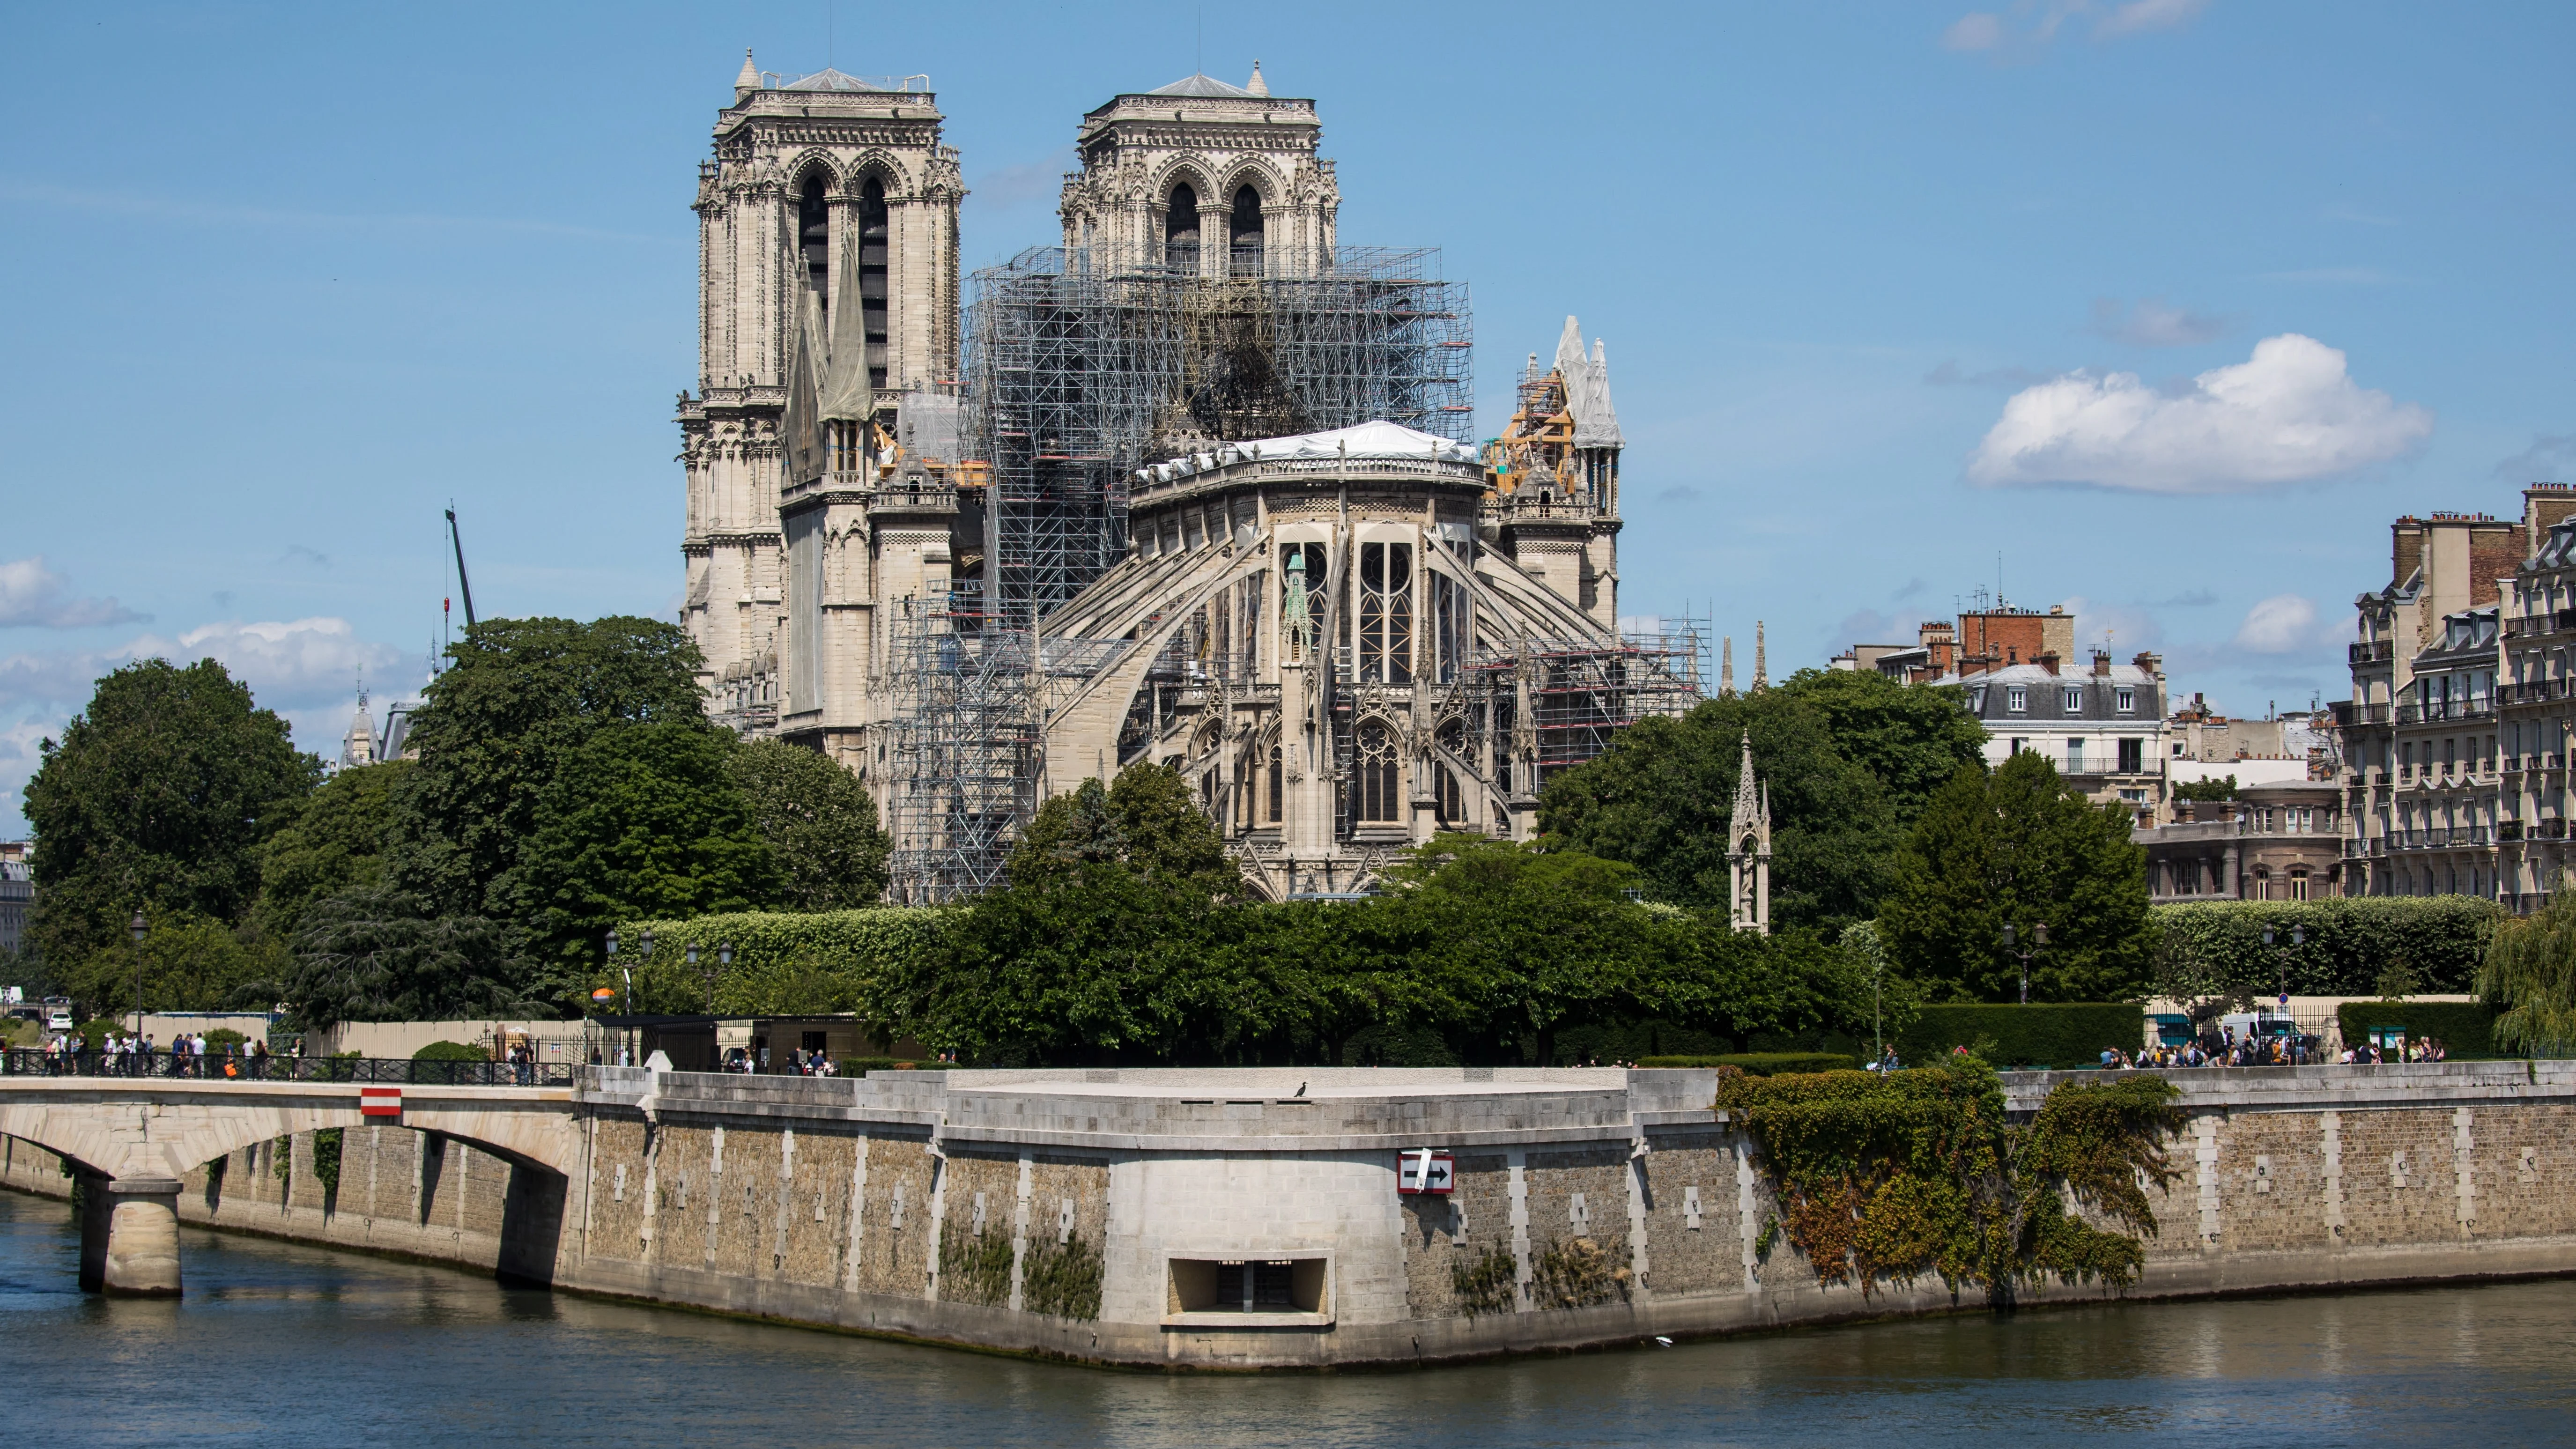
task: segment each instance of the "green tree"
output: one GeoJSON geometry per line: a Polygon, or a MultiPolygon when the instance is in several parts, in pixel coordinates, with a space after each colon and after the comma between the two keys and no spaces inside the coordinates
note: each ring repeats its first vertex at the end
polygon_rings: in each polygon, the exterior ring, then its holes
{"type": "Polygon", "coordinates": [[[183,666],[152,658],[119,669],[99,680],[87,709],[68,724],[60,741],[43,741],[41,766],[26,788],[24,814],[37,835],[32,865],[38,891],[29,932],[33,945],[60,970],[76,974],[87,955],[126,941],[128,916],[140,906],[152,918],[181,914],[229,923],[241,920],[259,885],[259,849],[287,804],[311,790],[320,770],[318,759],[294,750],[285,720],[256,705],[249,690],[212,659],[183,666]]]}
{"type": "Polygon", "coordinates": [[[555,618],[493,620],[479,623],[449,650],[450,665],[430,685],[407,740],[419,759],[393,790],[386,880],[442,912],[513,919],[500,902],[527,899],[522,858],[543,825],[542,802],[566,763],[596,731],[650,722],[709,729],[695,675],[701,661],[695,645],[674,624],[612,616],[588,624],[555,618]]]}
{"type": "Polygon", "coordinates": [[[2576,897],[2561,877],[2544,908],[2527,918],[2499,922],[2477,980],[2478,993],[2503,1009],[2494,1021],[2490,1037],[2498,1046],[2536,1054],[2561,1052],[2576,1041],[2576,897]]]}
{"type": "Polygon", "coordinates": [[[269,1003],[276,998],[265,987],[280,975],[287,962],[283,950],[273,942],[201,915],[154,915],[139,950],[129,938],[85,954],[67,982],[68,994],[97,1015],[116,1016],[134,1009],[139,959],[142,1004],[147,1011],[206,1011],[269,1003]]]}
{"type": "Polygon", "coordinates": [[[733,741],[701,723],[672,720],[600,730],[566,755],[537,802],[540,825],[509,878],[510,888],[492,893],[506,918],[524,923],[535,974],[523,983],[531,993],[573,1005],[592,977],[606,931],[620,919],[757,909],[777,904],[780,882],[771,850],[727,768],[733,741]]]}
{"type": "Polygon", "coordinates": [[[728,775],[746,798],[755,824],[771,848],[781,878],[781,902],[794,911],[822,911],[862,907],[876,902],[886,890],[889,838],[879,823],[875,801],[849,770],[817,751],[772,739],[737,747],[728,761],[728,775]]]}
{"type": "Polygon", "coordinates": [[[382,870],[384,845],[395,785],[413,766],[406,760],[342,770],[279,813],[279,824],[262,849],[260,894],[252,915],[263,933],[281,940],[292,935],[306,909],[324,896],[376,884],[382,870]]]}
{"type": "Polygon", "coordinates": [[[1826,720],[1834,750],[1871,774],[1884,788],[1899,827],[1910,828],[1933,797],[1962,767],[1981,764],[1987,731],[1963,706],[1959,688],[1900,684],[1874,671],[1805,669],[1778,687],[1780,693],[1811,705],[1826,720]]]}
{"type": "Polygon", "coordinates": [[[2223,802],[2235,799],[2237,788],[2236,776],[2231,774],[2223,777],[2213,777],[2184,783],[2173,787],[2172,798],[2176,801],[2207,802],[2223,802]]]}
{"type": "Polygon", "coordinates": [[[1104,788],[1097,779],[1086,779],[1075,791],[1049,798],[1041,807],[1013,849],[1006,868],[1013,884],[1041,887],[1082,878],[1079,865],[1114,862],[1148,883],[1233,899],[1244,895],[1241,877],[1212,822],[1191,797],[1189,786],[1175,768],[1141,763],[1122,771],[1104,788]]]}
{"type": "Polygon", "coordinates": [[[1549,779],[1540,796],[1540,828],[1575,851],[1636,866],[1648,896],[1680,906],[1723,909],[1728,901],[1728,838],[1744,741],[1750,738],[1756,774],[1768,789],[1772,824],[1771,903],[1775,925],[1835,928],[1874,912],[1900,832],[1889,789],[1835,742],[1831,715],[1802,694],[1773,690],[1706,701],[1680,719],[1650,718],[1624,729],[1601,757],[1549,779]]]}
{"type": "Polygon", "coordinates": [[[520,1016],[543,1006],[523,1000],[513,982],[510,932],[483,916],[433,916],[425,900],[380,886],[359,887],[312,903],[303,913],[293,943],[295,960],[279,991],[304,1027],[321,1027],[344,1021],[427,1020],[520,1016]]]}
{"type": "Polygon", "coordinates": [[[2000,944],[2001,926],[2011,922],[2022,932],[2021,947],[2030,947],[2032,926],[2047,924],[2050,942],[2029,963],[2032,1000],[2089,1001],[2127,999],[2146,990],[2152,953],[2142,849],[2130,839],[2134,814],[2124,804],[2095,805],[2064,783],[2045,756],[2024,751],[1991,773],[1962,769],[1928,806],[1896,858],[1894,886],[1880,908],[1879,931],[1894,967],[1929,988],[1935,999],[2005,1001],[2017,999],[2021,963],[2000,944]]]}

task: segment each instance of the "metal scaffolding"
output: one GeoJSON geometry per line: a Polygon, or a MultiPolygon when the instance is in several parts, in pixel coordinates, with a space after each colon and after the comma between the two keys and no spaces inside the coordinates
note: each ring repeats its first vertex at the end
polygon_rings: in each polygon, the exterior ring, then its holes
{"type": "Polygon", "coordinates": [[[970,585],[950,594],[900,600],[890,628],[893,743],[888,813],[894,839],[890,865],[892,900],[911,905],[945,904],[999,885],[1009,836],[1034,810],[1035,764],[1041,753],[1028,632],[997,627],[970,585]]]}
{"type": "Polygon", "coordinates": [[[1331,269],[1307,275],[1270,275],[1242,266],[1219,278],[1166,268],[1114,274],[1067,266],[1062,250],[1040,247],[974,276],[967,359],[971,428],[991,476],[985,577],[993,611],[1012,628],[1032,627],[1125,554],[1125,482],[1134,468],[1219,442],[1282,436],[1384,419],[1462,442],[1472,441],[1472,335],[1465,285],[1440,280],[1436,250],[1337,249],[1331,269]]]}

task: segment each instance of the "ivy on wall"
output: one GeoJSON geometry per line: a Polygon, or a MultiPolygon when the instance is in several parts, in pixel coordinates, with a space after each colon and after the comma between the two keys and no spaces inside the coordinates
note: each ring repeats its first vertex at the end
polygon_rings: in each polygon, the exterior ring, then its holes
{"type": "Polygon", "coordinates": [[[2163,1139],[2182,1125],[2170,1083],[2144,1076],[2058,1086],[2027,1126],[2007,1125],[2000,1079],[1982,1060],[1968,1056],[1925,1068],[1889,1073],[1843,1072],[1767,1077],[1723,1075],[1716,1104],[1754,1136],[1784,1207],[1780,1229],[1826,1284],[1856,1283],[1867,1297],[1885,1282],[1907,1285],[1925,1277],[1984,1288],[1995,1305],[2009,1305],[2021,1283],[2048,1276],[2121,1288],[2135,1281],[2145,1257],[2140,1237],[2156,1231],[2144,1183],[2161,1191],[2180,1175],[2164,1161],[2163,1139]]]}
{"type": "Polygon", "coordinates": [[[1498,1244],[1487,1248],[1482,1254],[1453,1263],[1451,1269],[1452,1285],[1464,1312],[1470,1317],[1514,1312],[1517,1307],[1517,1260],[1508,1246],[1498,1244]]]}
{"type": "Polygon", "coordinates": [[[1013,1251],[1011,1238],[1000,1233],[970,1233],[964,1224],[952,1223],[949,1231],[942,1234],[940,1252],[940,1298],[989,1306],[1005,1303],[1009,1296],[1013,1251]]]}
{"type": "Polygon", "coordinates": [[[1099,1318],[1103,1262],[1097,1249],[1076,1232],[1060,1243],[1031,1241],[1022,1262],[1022,1305],[1026,1311],[1085,1321],[1099,1318]]]}

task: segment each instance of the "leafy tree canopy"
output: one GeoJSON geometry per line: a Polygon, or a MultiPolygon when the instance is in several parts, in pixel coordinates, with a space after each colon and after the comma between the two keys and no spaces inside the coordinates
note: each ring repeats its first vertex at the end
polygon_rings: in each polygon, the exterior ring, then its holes
{"type": "Polygon", "coordinates": [[[2236,798],[2237,782],[2234,774],[2181,783],[2173,788],[2172,797],[2175,801],[2222,802],[2236,798]]]}
{"type": "Polygon", "coordinates": [[[24,812],[37,837],[33,865],[39,893],[29,934],[57,970],[76,972],[83,957],[126,941],[128,916],[139,906],[151,917],[186,915],[229,924],[241,920],[259,885],[259,849],[287,805],[311,789],[321,770],[317,758],[294,750],[285,720],[256,706],[249,690],[212,659],[183,666],[152,658],[118,669],[100,680],[87,709],[68,724],[61,740],[42,743],[43,762],[26,789],[24,812]]]}
{"type": "Polygon", "coordinates": [[[295,962],[280,991],[305,1027],[321,1027],[344,1021],[429,1020],[521,1016],[531,1008],[511,982],[509,931],[480,916],[432,916],[426,901],[378,885],[355,889],[317,901],[304,912],[294,942],[295,962]]]}
{"type": "Polygon", "coordinates": [[[1768,789],[1772,822],[1771,914],[1777,926],[1835,928],[1873,912],[1901,831],[1889,788],[1837,742],[1833,716],[1806,694],[1784,688],[1706,701],[1679,719],[1649,718],[1623,730],[1603,756],[1549,779],[1540,796],[1540,828],[1574,851],[1634,865],[1648,896],[1682,906],[1723,910],[1728,900],[1728,837],[1744,740],[1750,737],[1756,774],[1768,789]]]}
{"type": "Polygon", "coordinates": [[[820,911],[859,908],[875,903],[886,891],[889,838],[880,825],[874,800],[851,772],[821,753],[772,739],[748,743],[734,750],[727,764],[729,776],[745,797],[756,827],[771,848],[780,875],[780,902],[795,911],[820,911]]]}
{"type": "Polygon", "coordinates": [[[1175,768],[1141,763],[1121,771],[1105,789],[1097,779],[1086,779],[1075,791],[1049,798],[1041,807],[1010,855],[1006,870],[1014,887],[1045,889],[1085,879],[1084,865],[1114,864],[1149,884],[1232,899],[1244,894],[1240,875],[1214,826],[1191,798],[1189,786],[1175,768]]]}
{"type": "Polygon", "coordinates": [[[138,960],[142,1003],[147,1011],[200,1011],[265,1008],[276,999],[273,984],[286,965],[285,951],[276,942],[203,916],[176,914],[154,917],[139,950],[129,937],[83,955],[66,981],[67,994],[99,1015],[115,1016],[132,1010],[136,1001],[138,960]]]}
{"type": "Polygon", "coordinates": [[[2029,962],[2032,1000],[2099,1001],[2132,998],[2146,989],[2151,950],[2142,848],[2131,841],[2133,814],[2125,804],[2095,805],[2064,783],[2045,756],[2024,751],[1990,774],[1979,768],[1962,769],[1934,798],[1896,856],[1893,887],[1879,910],[1879,931],[1893,966],[1929,988],[1935,999],[2005,1001],[2017,999],[2021,962],[2000,944],[2001,927],[2009,921],[2021,933],[2017,950],[2033,947],[2033,926],[2046,924],[2050,941],[2029,962]]]}
{"type": "Polygon", "coordinates": [[[432,682],[408,737],[419,761],[394,792],[387,880],[444,912],[508,918],[499,898],[527,894],[520,873],[523,853],[539,832],[542,800],[572,755],[599,729],[654,723],[709,730],[695,673],[701,661],[694,643],[675,625],[632,617],[610,617],[587,623],[554,618],[485,620],[449,649],[451,665],[432,682]]]}
{"type": "Polygon", "coordinates": [[[374,885],[380,874],[394,786],[412,767],[410,761],[396,760],[338,772],[311,793],[280,811],[280,823],[262,851],[260,895],[252,914],[264,934],[282,939],[292,934],[312,902],[346,889],[374,885]]]}
{"type": "Polygon", "coordinates": [[[1986,730],[1963,708],[1959,688],[1900,684],[1874,671],[1805,669],[1778,687],[1778,692],[1812,705],[1827,721],[1835,750],[1867,771],[1884,787],[1899,826],[1910,828],[1935,795],[1962,767],[1981,763],[1986,730]]]}
{"type": "Polygon", "coordinates": [[[492,892],[508,918],[525,923],[537,975],[527,981],[533,992],[571,1004],[587,985],[608,928],[623,918],[742,910],[776,903],[780,892],[776,862],[728,768],[732,738],[696,722],[668,721],[598,731],[563,757],[561,768],[538,797],[538,827],[506,889],[492,892]]]}

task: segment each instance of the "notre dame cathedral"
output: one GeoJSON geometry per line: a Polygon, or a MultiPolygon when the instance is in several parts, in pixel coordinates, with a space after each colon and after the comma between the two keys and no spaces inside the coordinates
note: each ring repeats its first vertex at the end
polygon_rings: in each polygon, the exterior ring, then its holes
{"type": "Polygon", "coordinates": [[[1601,343],[1586,349],[1571,317],[1550,358],[1530,354],[1503,434],[1474,437],[1465,288],[1439,279],[1436,254],[1341,246],[1337,186],[1313,102],[1197,75],[1152,91],[1117,94],[1082,118],[1061,204],[1062,239],[960,283],[960,164],[926,80],[763,74],[747,56],[699,173],[701,378],[678,406],[687,492],[685,624],[704,652],[711,710],[735,728],[825,750],[867,781],[896,837],[896,898],[947,900],[993,883],[1012,831],[1045,796],[1143,761],[1181,770],[1263,896],[1326,896],[1366,889],[1391,854],[1444,828],[1526,838],[1546,775],[1591,757],[1628,720],[1697,698],[1697,642],[1623,637],[1617,600],[1621,438],[1601,343]]]}

